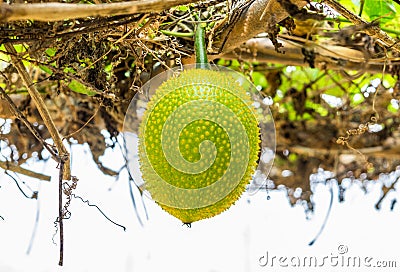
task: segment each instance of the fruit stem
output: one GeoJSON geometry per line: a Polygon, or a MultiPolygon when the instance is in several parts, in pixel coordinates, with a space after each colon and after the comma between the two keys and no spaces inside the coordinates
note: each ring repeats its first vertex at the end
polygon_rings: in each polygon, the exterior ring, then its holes
{"type": "Polygon", "coordinates": [[[196,28],[195,35],[195,46],[196,62],[196,66],[197,68],[206,69],[208,68],[208,61],[206,49],[205,38],[205,23],[199,23],[196,28]]]}

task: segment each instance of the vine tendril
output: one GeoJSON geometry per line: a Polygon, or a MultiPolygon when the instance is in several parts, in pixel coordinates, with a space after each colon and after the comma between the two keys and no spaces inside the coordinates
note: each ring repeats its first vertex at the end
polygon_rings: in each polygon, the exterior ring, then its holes
{"type": "Polygon", "coordinates": [[[126,231],[126,227],[122,225],[117,223],[109,218],[97,205],[93,204],[90,203],[89,200],[85,200],[81,197],[77,195],[73,194],[70,195],[73,197],[73,198],[81,200],[83,203],[87,204],[87,206],[91,207],[95,207],[107,220],[117,226],[122,228],[125,232],[126,231]]]}
{"type": "Polygon", "coordinates": [[[356,136],[361,135],[368,131],[370,126],[377,124],[378,118],[379,117],[374,116],[370,116],[370,121],[359,125],[358,128],[354,129],[350,129],[346,130],[346,136],[340,136],[336,141],[337,144],[344,145],[348,147],[350,149],[356,152],[361,155],[366,164],[367,169],[371,168],[373,167],[372,163],[368,162],[367,156],[360,151],[353,147],[349,144],[349,141],[352,136],[356,136]]]}

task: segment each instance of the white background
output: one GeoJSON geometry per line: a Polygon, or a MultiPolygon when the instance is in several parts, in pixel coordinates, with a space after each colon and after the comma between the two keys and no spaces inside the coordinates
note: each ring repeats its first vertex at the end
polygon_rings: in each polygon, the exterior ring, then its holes
{"type": "MultiPolygon", "coordinates": [[[[226,212],[213,218],[193,223],[190,229],[162,210],[149,199],[143,199],[149,215],[147,221],[142,204],[137,196],[139,212],[144,224],[139,224],[129,196],[129,187],[126,172],[118,179],[104,176],[96,167],[91,158],[88,146],[74,145],[72,149],[73,174],[79,178],[76,194],[99,206],[111,219],[127,227],[126,232],[106,220],[95,208],[87,206],[78,199],[73,199],[70,209],[72,217],[65,221],[64,268],[58,267],[58,247],[51,242],[55,229],[53,223],[57,216],[58,195],[56,163],[51,162],[30,164],[31,169],[53,175],[50,183],[19,176],[32,190],[39,190],[39,201],[27,199],[19,192],[14,182],[1,171],[0,178],[0,214],[5,220],[0,220],[0,272],[28,271],[33,272],[71,271],[75,272],[128,271],[220,272],[295,271],[400,271],[400,204],[391,212],[389,199],[383,203],[381,211],[376,211],[374,206],[380,196],[380,182],[370,186],[366,195],[356,184],[347,190],[345,203],[338,203],[336,185],[332,211],[324,231],[313,246],[307,246],[319,230],[327,211],[330,198],[329,187],[321,184],[316,187],[314,195],[315,214],[307,221],[303,206],[291,207],[283,191],[270,192],[271,199],[267,201],[267,193],[263,191],[251,196],[244,194],[240,200],[226,212]],[[364,267],[352,269],[327,265],[321,268],[305,268],[281,267],[276,262],[263,267],[259,266],[259,259],[268,252],[269,256],[285,257],[326,256],[341,256],[338,252],[339,245],[345,245],[349,250],[344,256],[372,257],[376,260],[397,261],[397,269],[369,268],[364,267]],[[30,254],[26,254],[34,227],[38,203],[40,207],[40,217],[30,254]]],[[[122,158],[117,150],[107,152],[108,165],[123,165],[122,158]]],[[[399,197],[399,193],[394,193],[388,198],[399,197]]],[[[30,192],[22,183],[22,188],[30,192]]]]}

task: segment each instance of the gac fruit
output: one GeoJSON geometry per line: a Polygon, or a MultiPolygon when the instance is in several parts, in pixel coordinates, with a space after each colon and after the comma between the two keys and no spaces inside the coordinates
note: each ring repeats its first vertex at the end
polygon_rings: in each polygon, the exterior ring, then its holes
{"type": "Polygon", "coordinates": [[[229,208],[241,195],[245,190],[257,166],[260,132],[250,96],[237,80],[225,72],[202,69],[190,69],[183,72],[176,77],[172,77],[160,85],[148,103],[139,128],[139,155],[140,167],[146,190],[150,193],[151,197],[166,211],[186,224],[217,215],[229,208]]]}

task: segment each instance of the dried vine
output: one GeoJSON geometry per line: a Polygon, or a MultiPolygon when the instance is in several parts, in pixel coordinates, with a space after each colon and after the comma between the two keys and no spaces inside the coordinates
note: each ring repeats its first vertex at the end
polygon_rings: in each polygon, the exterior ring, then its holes
{"type": "Polygon", "coordinates": [[[348,141],[350,140],[352,136],[361,135],[368,131],[370,126],[377,124],[378,118],[374,116],[370,117],[370,122],[367,122],[359,125],[358,128],[354,129],[348,129],[346,132],[346,136],[340,136],[336,141],[337,144],[344,145],[348,147],[350,149],[356,152],[361,155],[366,164],[366,169],[370,169],[374,166],[373,165],[372,163],[368,162],[367,156],[357,149],[356,149],[350,145],[348,141]]]}

